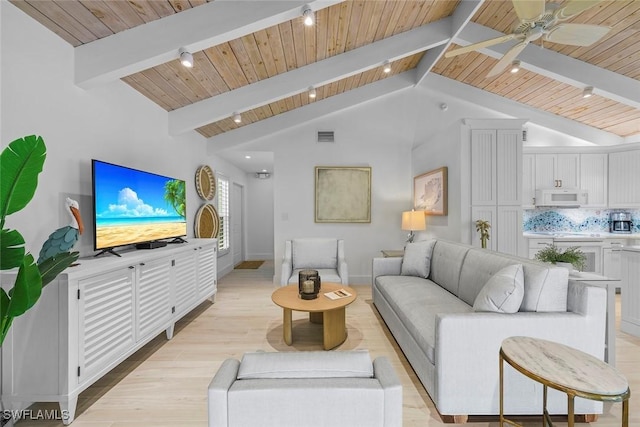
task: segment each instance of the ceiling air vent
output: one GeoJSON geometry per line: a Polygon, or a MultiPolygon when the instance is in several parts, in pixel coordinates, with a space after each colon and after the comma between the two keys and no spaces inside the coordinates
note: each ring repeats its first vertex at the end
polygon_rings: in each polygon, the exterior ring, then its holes
{"type": "Polygon", "coordinates": [[[334,143],[335,141],[334,135],[334,131],[318,131],[317,134],[317,142],[320,143],[334,143]]]}

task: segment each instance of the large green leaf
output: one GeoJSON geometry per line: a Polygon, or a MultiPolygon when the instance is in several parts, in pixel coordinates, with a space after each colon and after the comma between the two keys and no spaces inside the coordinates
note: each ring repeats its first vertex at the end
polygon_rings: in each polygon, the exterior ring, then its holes
{"type": "Polygon", "coordinates": [[[5,315],[7,312],[8,306],[10,301],[8,296],[4,289],[0,288],[0,313],[3,320],[6,316],[5,315]]]}
{"type": "Polygon", "coordinates": [[[0,270],[6,270],[19,267],[21,264],[25,254],[25,241],[21,234],[16,230],[12,230],[2,229],[0,236],[0,270]]]}
{"type": "Polygon", "coordinates": [[[46,147],[42,138],[38,136],[32,135],[14,141],[5,148],[0,156],[0,197],[0,220],[4,221],[5,217],[24,208],[33,197],[38,183],[38,175],[42,170],[46,155],[46,147]]]}
{"type": "Polygon", "coordinates": [[[21,315],[34,305],[40,297],[42,290],[42,281],[38,266],[31,254],[27,254],[24,258],[22,265],[20,267],[11,295],[11,299],[7,309],[7,316],[16,317],[21,315]]]}
{"type": "Polygon", "coordinates": [[[42,288],[54,279],[64,270],[77,260],[79,256],[79,252],[68,253],[68,251],[46,259],[38,265],[42,280],[42,288]]]}

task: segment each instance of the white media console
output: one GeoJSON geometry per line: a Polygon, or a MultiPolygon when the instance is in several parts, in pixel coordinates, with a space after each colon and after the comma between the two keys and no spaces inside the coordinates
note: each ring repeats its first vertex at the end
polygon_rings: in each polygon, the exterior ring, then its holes
{"type": "Polygon", "coordinates": [[[45,287],[38,303],[24,315],[15,319],[2,347],[2,402],[5,410],[22,409],[31,402],[59,402],[64,424],[70,424],[74,419],[78,397],[80,393],[164,330],[168,339],[172,339],[174,323],[208,298],[214,303],[217,286],[217,239],[189,239],[188,243],[173,244],[157,249],[120,252],[121,258],[111,255],[79,260],[79,265],[66,269],[60,276],[45,287]]]}

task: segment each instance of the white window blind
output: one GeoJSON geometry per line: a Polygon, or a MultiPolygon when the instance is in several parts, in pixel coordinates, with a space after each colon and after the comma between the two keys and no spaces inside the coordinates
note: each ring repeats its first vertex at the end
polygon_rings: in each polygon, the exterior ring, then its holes
{"type": "Polygon", "coordinates": [[[218,194],[218,213],[220,221],[220,229],[218,235],[219,252],[229,251],[230,233],[229,206],[229,180],[225,177],[218,175],[218,186],[217,190],[218,194]]]}

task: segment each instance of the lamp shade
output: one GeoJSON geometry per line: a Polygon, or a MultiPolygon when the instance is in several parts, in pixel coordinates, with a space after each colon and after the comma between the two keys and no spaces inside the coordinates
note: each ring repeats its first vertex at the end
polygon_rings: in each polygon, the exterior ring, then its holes
{"type": "Polygon", "coordinates": [[[411,231],[426,230],[426,224],[425,215],[424,211],[406,211],[402,213],[402,222],[401,229],[411,231]]]}

